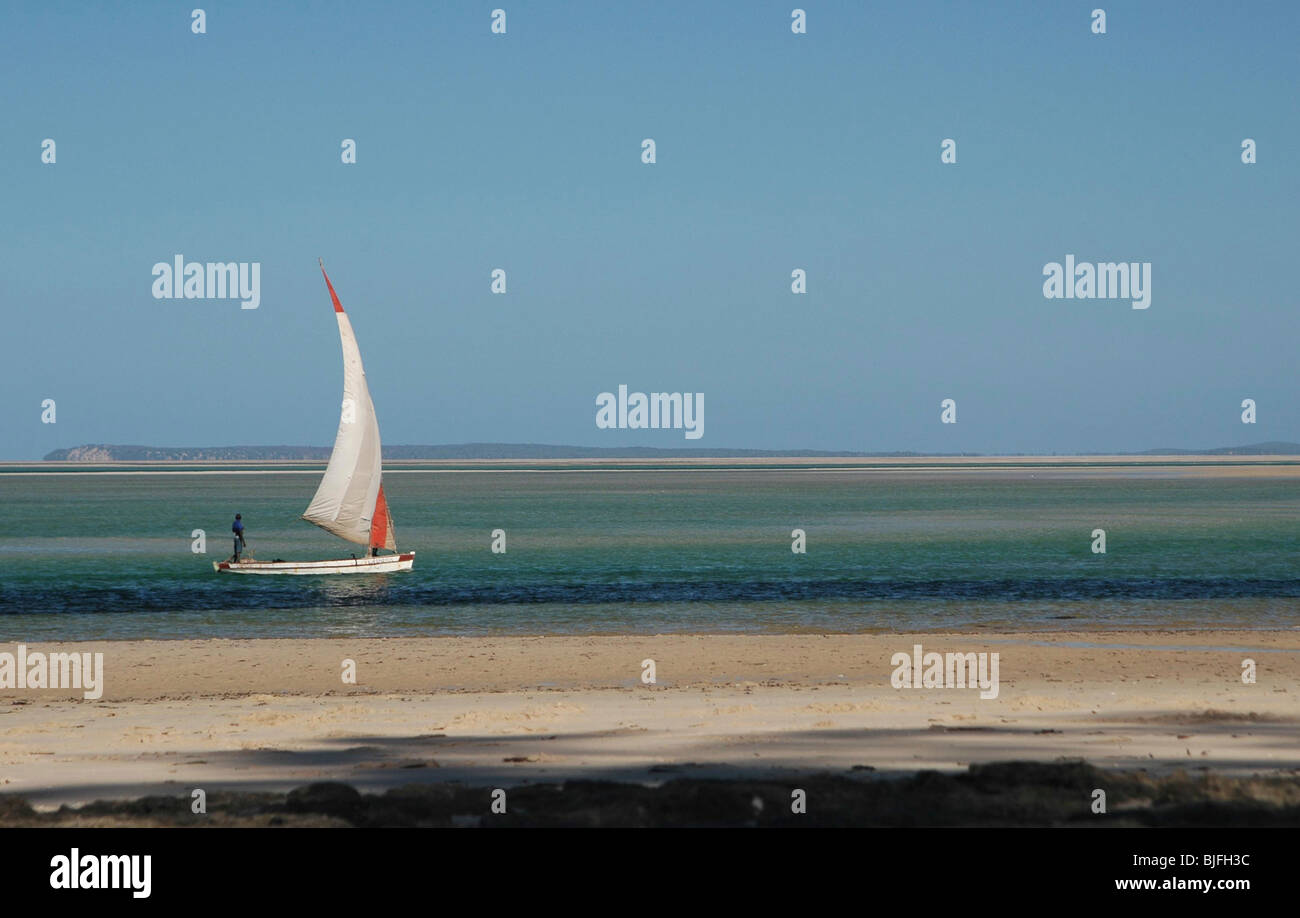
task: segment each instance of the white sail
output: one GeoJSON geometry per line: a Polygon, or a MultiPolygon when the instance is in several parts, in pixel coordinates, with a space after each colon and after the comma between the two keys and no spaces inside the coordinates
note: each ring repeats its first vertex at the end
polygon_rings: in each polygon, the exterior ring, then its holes
{"type": "Polygon", "coordinates": [[[341,338],[344,367],[344,392],[340,422],[332,454],[320,485],[303,518],[344,539],[375,548],[395,549],[393,528],[382,486],[381,444],[377,419],[366,381],[359,350],[351,324],[326,274],[325,279],[333,304],[341,338]]]}

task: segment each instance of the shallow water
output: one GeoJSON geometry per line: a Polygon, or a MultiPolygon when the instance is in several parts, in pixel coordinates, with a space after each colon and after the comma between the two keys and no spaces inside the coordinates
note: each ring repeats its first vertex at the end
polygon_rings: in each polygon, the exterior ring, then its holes
{"type": "Polygon", "coordinates": [[[229,524],[236,510],[244,515],[250,548],[262,559],[348,557],[353,547],[297,519],[315,490],[320,472],[254,474],[0,475],[0,640],[136,638],[698,631],[827,631],[952,629],[1283,628],[1300,626],[1300,481],[1285,474],[1217,478],[1199,471],[1075,469],[1043,471],[679,471],[389,472],[384,479],[401,549],[418,553],[411,573],[327,578],[217,576],[210,564],[230,554],[229,524]],[[807,531],[807,554],[790,552],[793,528],[807,531]],[[490,552],[491,531],[507,530],[507,553],[490,552]],[[1106,529],[1107,554],[1090,551],[1095,528],[1106,529]],[[206,530],[206,555],[191,552],[194,529],[206,530]]]}

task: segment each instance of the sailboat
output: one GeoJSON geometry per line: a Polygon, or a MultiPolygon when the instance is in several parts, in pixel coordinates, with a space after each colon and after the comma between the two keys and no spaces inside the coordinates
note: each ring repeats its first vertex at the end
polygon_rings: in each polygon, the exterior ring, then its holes
{"type": "Polygon", "coordinates": [[[333,305],[341,338],[344,368],[344,395],[340,423],[329,462],[316,493],[302,518],[341,538],[368,548],[370,553],[358,558],[313,561],[251,560],[212,562],[217,573],[324,575],[407,571],[413,568],[414,552],[397,552],[393,524],[383,486],[381,444],[375,409],[368,390],[357,341],[348,318],[321,262],[321,268],[333,305]]]}

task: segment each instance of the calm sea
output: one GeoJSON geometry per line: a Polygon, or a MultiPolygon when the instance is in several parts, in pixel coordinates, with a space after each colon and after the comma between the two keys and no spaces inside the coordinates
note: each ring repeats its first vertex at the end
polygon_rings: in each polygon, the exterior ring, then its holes
{"type": "Polygon", "coordinates": [[[320,473],[0,475],[0,640],[284,636],[919,630],[939,629],[1284,628],[1300,626],[1300,480],[1292,468],[1235,476],[1195,469],[1038,469],[1004,471],[681,471],[389,472],[384,479],[400,548],[418,553],[412,573],[326,578],[218,576],[210,563],[230,555],[229,525],[236,510],[244,515],[250,547],[261,560],[347,557],[354,548],[298,519],[315,490],[320,473]],[[792,529],[806,531],[807,553],[791,553],[792,529]],[[494,529],[506,530],[506,553],[489,550],[494,529]],[[1106,554],[1092,552],[1093,529],[1106,530],[1106,554]],[[191,551],[195,529],[206,531],[206,555],[191,551]]]}

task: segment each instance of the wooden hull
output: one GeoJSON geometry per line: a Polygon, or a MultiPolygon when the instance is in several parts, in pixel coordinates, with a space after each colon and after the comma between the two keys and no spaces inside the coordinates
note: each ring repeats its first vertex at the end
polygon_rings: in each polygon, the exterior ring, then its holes
{"type": "Polygon", "coordinates": [[[407,552],[399,554],[319,561],[269,561],[213,562],[214,570],[219,573],[228,573],[270,575],[323,575],[381,573],[412,570],[415,552],[407,552]]]}

